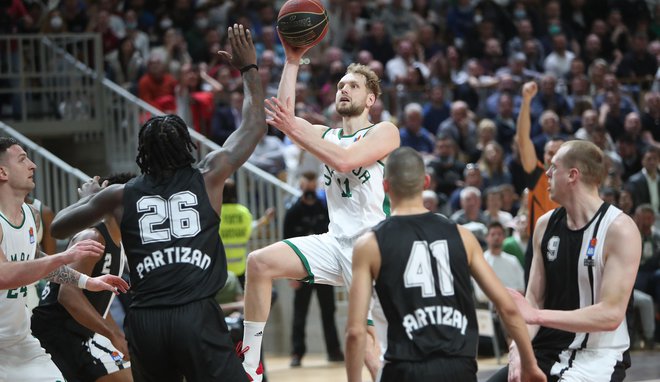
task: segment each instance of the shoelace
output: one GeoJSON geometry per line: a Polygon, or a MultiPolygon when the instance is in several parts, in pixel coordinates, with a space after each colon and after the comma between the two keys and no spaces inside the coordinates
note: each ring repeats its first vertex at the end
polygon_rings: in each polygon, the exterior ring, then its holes
{"type": "Polygon", "coordinates": [[[251,348],[248,346],[247,345],[244,349],[242,346],[242,341],[239,341],[236,346],[235,351],[238,357],[241,358],[245,355],[244,354],[251,348]]]}

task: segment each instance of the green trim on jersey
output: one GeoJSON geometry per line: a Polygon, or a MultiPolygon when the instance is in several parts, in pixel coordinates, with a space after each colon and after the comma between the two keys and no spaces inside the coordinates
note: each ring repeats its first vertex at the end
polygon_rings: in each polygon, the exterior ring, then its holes
{"type": "Polygon", "coordinates": [[[354,133],[350,135],[343,135],[343,129],[344,128],[340,129],[338,136],[340,139],[345,138],[349,138],[353,137],[358,133],[363,130],[368,129],[376,125],[374,124],[373,124],[369,126],[358,130],[354,133]]]}
{"type": "Polygon", "coordinates": [[[370,319],[367,319],[367,325],[369,326],[373,326],[371,327],[375,326],[374,323],[374,321],[370,319]]]}
{"type": "Polygon", "coordinates": [[[296,254],[300,259],[308,274],[308,276],[297,281],[306,282],[310,284],[314,284],[314,276],[311,270],[308,262],[306,258],[299,249],[299,248],[292,243],[288,240],[282,240],[282,243],[283,242],[292,248],[296,254]]]}
{"type": "MultiPolygon", "coordinates": [[[[0,217],[1,217],[13,228],[17,229],[22,228],[26,221],[26,214],[23,208],[23,204],[21,207],[23,214],[23,219],[20,225],[16,226],[11,223],[4,215],[5,214],[0,213],[0,217]]],[[[30,209],[30,210],[32,214],[31,207],[30,209]]]]}
{"type": "Polygon", "coordinates": [[[383,211],[387,217],[389,217],[391,212],[391,209],[390,200],[388,196],[389,195],[385,195],[382,206],[383,211]]]}
{"type": "Polygon", "coordinates": [[[322,139],[324,139],[327,133],[332,130],[332,128],[328,128],[322,135],[322,139]]]}
{"type": "Polygon", "coordinates": [[[377,160],[377,163],[383,166],[383,168],[385,167],[385,163],[382,161],[381,160],[377,160]]]}

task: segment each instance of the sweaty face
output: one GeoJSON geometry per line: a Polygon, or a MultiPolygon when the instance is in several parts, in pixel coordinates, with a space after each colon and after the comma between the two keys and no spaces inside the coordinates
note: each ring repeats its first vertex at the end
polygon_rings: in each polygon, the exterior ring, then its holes
{"type": "Polygon", "coordinates": [[[340,80],[337,86],[336,101],[336,109],[339,115],[343,117],[355,117],[361,115],[364,111],[367,105],[368,91],[366,87],[366,79],[363,75],[354,73],[348,73],[340,80]]]}

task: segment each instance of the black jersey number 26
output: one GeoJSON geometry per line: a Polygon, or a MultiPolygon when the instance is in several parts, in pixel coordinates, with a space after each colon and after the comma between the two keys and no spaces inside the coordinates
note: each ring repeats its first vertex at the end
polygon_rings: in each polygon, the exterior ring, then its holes
{"type": "Polygon", "coordinates": [[[171,195],[167,200],[160,196],[145,196],[139,199],[136,204],[138,212],[144,213],[139,220],[140,233],[142,244],[170,241],[172,237],[177,238],[193,237],[200,232],[200,221],[199,212],[194,208],[198,205],[197,196],[193,193],[189,191],[182,191],[171,195]]]}

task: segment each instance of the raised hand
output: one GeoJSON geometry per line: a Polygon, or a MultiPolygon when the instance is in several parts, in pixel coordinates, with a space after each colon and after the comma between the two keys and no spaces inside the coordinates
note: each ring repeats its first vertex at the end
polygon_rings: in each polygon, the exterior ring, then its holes
{"type": "Polygon", "coordinates": [[[62,253],[61,255],[65,257],[66,259],[65,263],[67,264],[75,262],[85,258],[90,257],[97,258],[101,256],[104,252],[105,247],[100,243],[94,240],[87,239],[79,242],[75,244],[62,253]]]}
{"type": "Polygon", "coordinates": [[[125,293],[128,291],[129,287],[128,283],[120,277],[113,275],[106,274],[96,277],[88,279],[85,286],[86,289],[94,292],[107,290],[117,294],[120,292],[125,293]]]}
{"type": "Polygon", "coordinates": [[[275,97],[271,97],[270,99],[265,100],[266,108],[266,113],[269,118],[265,121],[270,125],[287,134],[296,126],[296,124],[293,105],[290,98],[287,98],[286,106],[280,100],[275,97]]]}
{"type": "Polygon", "coordinates": [[[108,184],[104,181],[104,186],[99,185],[100,176],[95,176],[83,184],[78,189],[78,193],[81,198],[91,195],[95,194],[108,184]]]}
{"type": "Polygon", "coordinates": [[[252,39],[250,31],[240,24],[234,24],[234,26],[228,28],[228,38],[232,52],[220,51],[217,52],[220,56],[229,61],[235,68],[240,69],[249,65],[256,65],[256,51],[252,39]]]}
{"type": "Polygon", "coordinates": [[[295,64],[299,64],[301,59],[306,52],[311,48],[311,46],[305,47],[295,47],[290,45],[286,41],[281,35],[278,28],[278,35],[285,52],[286,59],[287,61],[295,64]]]}
{"type": "Polygon", "coordinates": [[[531,81],[524,84],[522,90],[522,95],[524,100],[527,101],[531,101],[531,100],[536,94],[538,90],[538,86],[535,82],[531,81]]]}

